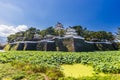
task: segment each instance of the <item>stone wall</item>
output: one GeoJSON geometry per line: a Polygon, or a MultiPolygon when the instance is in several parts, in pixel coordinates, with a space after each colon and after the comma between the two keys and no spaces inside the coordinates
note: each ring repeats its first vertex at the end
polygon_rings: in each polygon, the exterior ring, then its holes
{"type": "Polygon", "coordinates": [[[112,43],[98,42],[89,42],[85,41],[82,39],[70,37],[68,38],[64,38],[58,39],[60,38],[57,39],[56,37],[55,41],[57,49],[57,51],[64,51],[75,52],[90,51],[100,51],[113,50],[117,50],[116,44],[113,45],[112,43]]]}
{"type": "Polygon", "coordinates": [[[94,47],[95,44],[86,43],[83,39],[79,39],[75,38],[74,41],[75,50],[76,52],[85,51],[92,51],[96,50],[95,45],[94,47]]]}
{"type": "Polygon", "coordinates": [[[63,44],[63,39],[59,39],[58,38],[54,39],[56,47],[56,50],[59,51],[68,51],[68,49],[65,44],[64,42],[63,44]]]}
{"type": "Polygon", "coordinates": [[[63,43],[65,47],[66,47],[69,52],[74,52],[75,51],[74,40],[73,38],[63,38],[63,43]]]}
{"type": "Polygon", "coordinates": [[[39,42],[36,47],[37,47],[37,50],[42,51],[56,51],[56,47],[55,42],[39,42]]]}
{"type": "Polygon", "coordinates": [[[23,42],[25,43],[15,43],[7,44],[4,49],[5,51],[18,50],[25,50],[25,51],[29,50],[33,50],[46,51],[56,51],[56,46],[54,42],[43,42],[33,43],[29,42],[31,43],[27,42],[23,42]]]}
{"type": "Polygon", "coordinates": [[[37,43],[25,43],[24,45],[24,49],[22,50],[36,50],[37,43]]]}
{"type": "Polygon", "coordinates": [[[120,49],[120,43],[113,43],[97,42],[89,42],[85,41],[82,39],[70,37],[66,37],[68,38],[56,38],[52,41],[46,41],[34,42],[34,43],[27,41],[29,42],[24,42],[20,43],[22,42],[15,43],[11,43],[6,45],[4,49],[5,50],[32,50],[47,51],[62,51],[71,52],[75,52],[90,51],[101,51],[112,50],[116,50],[120,49]]]}
{"type": "Polygon", "coordinates": [[[75,50],[74,43],[74,39],[72,38],[64,38],[58,39],[60,38],[56,38],[55,41],[56,47],[58,52],[59,51],[63,51],[70,52],[74,52],[75,50]]]}
{"type": "Polygon", "coordinates": [[[112,43],[113,46],[115,50],[120,50],[120,42],[116,42],[112,43]]]}
{"type": "Polygon", "coordinates": [[[112,43],[105,42],[107,43],[103,42],[87,42],[81,39],[74,39],[75,49],[75,51],[101,51],[112,50],[116,50],[113,45],[112,43]]]}
{"type": "Polygon", "coordinates": [[[22,43],[18,43],[17,51],[18,50],[24,50],[24,45],[26,44],[22,43]]]}
{"type": "Polygon", "coordinates": [[[112,42],[111,44],[101,43],[95,43],[96,50],[104,51],[111,50],[115,50],[113,44],[112,46],[112,42]]]}

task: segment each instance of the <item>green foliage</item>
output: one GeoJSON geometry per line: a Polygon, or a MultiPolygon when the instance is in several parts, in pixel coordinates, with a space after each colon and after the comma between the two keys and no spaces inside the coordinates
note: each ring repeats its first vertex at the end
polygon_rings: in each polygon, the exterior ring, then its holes
{"type": "Polygon", "coordinates": [[[16,44],[12,45],[11,49],[9,50],[17,50],[19,44],[16,44]]]}
{"type": "Polygon", "coordinates": [[[24,78],[26,76],[25,72],[19,70],[14,68],[15,67],[13,67],[8,63],[6,64],[0,64],[0,80],[20,80],[24,78]]]}
{"type": "Polygon", "coordinates": [[[40,34],[42,35],[43,38],[46,34],[46,30],[42,30],[41,32],[40,30],[40,34]]]}
{"type": "Polygon", "coordinates": [[[60,30],[56,30],[51,26],[52,27],[48,27],[47,29],[40,31],[40,33],[43,37],[47,35],[47,34],[52,35],[59,36],[63,36],[65,32],[66,31],[62,29],[60,30]]]}
{"type": "Polygon", "coordinates": [[[64,76],[62,72],[57,68],[53,67],[52,67],[48,69],[47,68],[46,74],[50,80],[57,80],[59,78],[64,76]]]}
{"type": "Polygon", "coordinates": [[[40,30],[32,27],[30,28],[24,32],[24,33],[25,40],[29,40],[27,41],[32,40],[33,40],[35,33],[39,34],[40,32],[40,30]]]}
{"type": "Polygon", "coordinates": [[[65,32],[66,31],[62,29],[60,30],[55,30],[55,35],[58,36],[64,36],[65,32]]]}
{"type": "Polygon", "coordinates": [[[12,80],[25,80],[23,79],[32,80],[45,80],[43,79],[47,78],[51,80],[56,80],[60,77],[63,77],[63,73],[61,72],[59,68],[45,65],[34,64],[30,64],[26,62],[18,61],[14,61],[10,64],[12,65],[6,63],[1,65],[0,63],[0,65],[1,69],[0,67],[1,72],[0,75],[0,79],[8,79],[10,78],[12,80]],[[2,71],[3,66],[4,68],[2,71]],[[12,72],[9,72],[10,71],[12,72]]]}
{"type": "Polygon", "coordinates": [[[10,42],[18,41],[29,40],[33,40],[34,36],[35,33],[40,34],[40,30],[32,27],[27,30],[23,32],[22,30],[22,32],[18,32],[7,37],[9,43],[10,42]]]}
{"type": "Polygon", "coordinates": [[[96,39],[98,41],[103,41],[108,40],[109,41],[114,40],[114,36],[111,32],[101,31],[95,31],[97,32],[93,31],[87,31],[84,36],[86,40],[91,40],[96,39]]]}
{"type": "Polygon", "coordinates": [[[83,28],[82,26],[73,26],[72,28],[76,30],[77,34],[81,36],[85,36],[85,32],[87,31],[87,28],[83,28]]]}
{"type": "Polygon", "coordinates": [[[119,39],[120,39],[120,27],[119,27],[116,34],[116,38],[119,39]]]}
{"type": "Polygon", "coordinates": [[[54,28],[52,27],[48,27],[46,30],[46,34],[54,35],[55,33],[54,28]]]}
{"type": "MultiPolygon", "coordinates": [[[[34,52],[23,52],[25,51],[18,52],[14,51],[16,52],[10,51],[12,52],[8,52],[5,54],[0,54],[0,63],[7,63],[11,62],[12,63],[17,60],[18,61],[23,61],[22,63],[26,62],[30,64],[35,64],[51,66],[57,66],[59,69],[59,65],[62,64],[71,64],[78,63],[87,64],[93,66],[94,70],[96,71],[108,73],[120,73],[119,57],[120,55],[119,51],[113,51],[109,52],[111,51],[101,52],[93,52],[85,53],[87,52],[79,53],[74,53],[68,52],[64,53],[60,52],[36,52],[38,51],[34,52]]],[[[19,66],[21,65],[17,62],[19,65],[19,66]]]]}
{"type": "Polygon", "coordinates": [[[108,41],[114,40],[114,37],[112,33],[111,32],[101,31],[94,31],[86,30],[88,29],[81,26],[74,26],[71,28],[74,28],[76,30],[77,34],[85,38],[85,40],[88,40],[89,41],[93,39],[97,39],[99,41],[106,40],[110,40],[108,41]]]}
{"type": "MultiPolygon", "coordinates": [[[[50,35],[60,36],[64,36],[65,32],[65,29],[59,29],[57,30],[53,28],[55,27],[50,26],[52,27],[49,27],[45,29],[40,31],[41,30],[32,27],[25,31],[19,32],[18,32],[15,34],[13,34],[7,37],[8,41],[8,42],[23,41],[29,41],[34,40],[34,36],[37,32],[37,34],[42,36],[40,37],[43,38],[47,35],[49,34],[50,35]]],[[[87,40],[90,41],[90,40],[95,39],[99,40],[97,41],[109,40],[109,41],[114,40],[114,36],[111,32],[101,31],[94,31],[86,30],[88,29],[81,26],[75,26],[71,27],[71,28],[75,29],[78,35],[84,37],[86,41],[87,40]]],[[[119,36],[119,31],[118,34],[119,36]]]]}
{"type": "Polygon", "coordinates": [[[10,44],[6,44],[4,48],[5,51],[9,51],[10,49],[10,44]]]}
{"type": "Polygon", "coordinates": [[[96,31],[98,32],[93,32],[92,34],[92,38],[95,38],[99,40],[99,41],[104,40],[109,40],[109,41],[114,39],[114,37],[111,32],[101,31],[96,31]]]}
{"type": "Polygon", "coordinates": [[[47,29],[40,31],[40,33],[42,36],[43,37],[47,35],[47,34],[51,35],[55,35],[55,31],[53,27],[51,26],[52,27],[48,27],[47,29]]]}
{"type": "MultiPolygon", "coordinates": [[[[29,80],[35,80],[35,79],[43,77],[43,75],[52,80],[56,80],[60,77],[63,77],[63,73],[59,70],[61,69],[60,65],[65,64],[72,64],[79,63],[92,66],[93,67],[95,72],[97,73],[101,72],[115,74],[119,74],[120,72],[120,63],[119,65],[120,59],[120,51],[115,51],[97,52],[82,52],[78,53],[74,52],[48,52],[30,51],[9,51],[5,53],[6,54],[0,53],[0,63],[2,64],[6,64],[10,63],[11,65],[14,69],[14,71],[22,71],[21,74],[14,73],[15,76],[11,78],[13,79],[14,78],[16,79],[25,78],[29,80]],[[39,76],[39,77],[37,76],[38,74],[39,76]],[[25,75],[22,75],[23,74],[25,75]]],[[[95,77],[91,77],[81,78],[81,80],[104,80],[102,79],[111,80],[118,80],[114,78],[116,77],[108,77],[110,76],[105,77],[93,76],[95,77]]],[[[62,79],[60,80],[80,80],[78,79],[70,78],[68,78],[62,79]]],[[[2,71],[2,74],[1,78],[5,77],[5,76],[2,71]]],[[[3,68],[5,69],[4,71],[8,70],[9,69],[3,68]]],[[[7,65],[6,67],[8,68],[7,65]]],[[[7,71],[6,74],[8,73],[7,71]]],[[[9,74],[11,74],[10,72],[9,74]]]]}
{"type": "Polygon", "coordinates": [[[119,77],[117,76],[118,77],[114,76],[95,76],[91,77],[87,77],[77,78],[68,77],[64,78],[59,78],[59,80],[119,80],[119,77]]]}

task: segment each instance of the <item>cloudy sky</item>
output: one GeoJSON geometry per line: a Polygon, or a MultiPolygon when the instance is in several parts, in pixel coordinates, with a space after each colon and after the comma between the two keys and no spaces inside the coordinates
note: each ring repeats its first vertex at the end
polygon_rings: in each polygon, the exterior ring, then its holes
{"type": "Polygon", "coordinates": [[[76,25],[80,25],[84,27],[86,27],[90,30],[96,30],[94,31],[100,30],[104,30],[108,31],[115,32],[120,25],[120,0],[0,0],[0,36],[5,37],[16,32],[25,30],[29,27],[35,27],[41,29],[42,29],[46,28],[50,26],[54,26],[58,21],[62,23],[63,23],[64,27],[76,25]]]}

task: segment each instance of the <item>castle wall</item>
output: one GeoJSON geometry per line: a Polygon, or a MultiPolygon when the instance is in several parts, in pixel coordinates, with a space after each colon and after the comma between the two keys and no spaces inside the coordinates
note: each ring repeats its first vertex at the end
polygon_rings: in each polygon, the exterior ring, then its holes
{"type": "Polygon", "coordinates": [[[55,42],[39,42],[37,45],[37,50],[42,51],[56,51],[56,47],[55,42]]]}
{"type": "Polygon", "coordinates": [[[36,50],[37,43],[25,43],[24,45],[24,49],[22,50],[36,50]]]}
{"type": "Polygon", "coordinates": [[[24,49],[24,45],[26,44],[22,43],[18,43],[17,49],[15,50],[23,50],[24,49]]]}
{"type": "Polygon", "coordinates": [[[112,43],[98,42],[88,42],[81,39],[74,39],[75,49],[75,51],[79,52],[80,51],[102,51],[111,50],[115,50],[115,49],[112,43]]]}
{"type": "Polygon", "coordinates": [[[89,42],[82,40],[84,39],[69,37],[66,37],[62,38],[56,38],[52,41],[45,41],[41,42],[43,41],[37,42],[32,42],[28,41],[30,42],[25,41],[27,42],[24,42],[20,43],[22,42],[11,43],[6,45],[4,49],[5,50],[32,50],[47,51],[62,51],[71,52],[75,52],[90,51],[101,51],[112,50],[116,50],[120,49],[120,43],[116,43],[102,42],[89,42]]]}
{"type": "Polygon", "coordinates": [[[113,46],[115,50],[120,50],[120,42],[116,42],[112,43],[113,46]]]}
{"type": "Polygon", "coordinates": [[[58,51],[62,51],[75,52],[90,51],[102,51],[110,50],[114,50],[118,49],[116,48],[115,47],[112,43],[106,42],[89,42],[82,40],[84,39],[70,37],[68,38],[66,38],[56,39],[56,43],[57,45],[56,46],[58,47],[58,51]]]}
{"type": "Polygon", "coordinates": [[[57,51],[66,51],[71,52],[75,51],[74,47],[74,43],[73,38],[61,38],[63,39],[56,38],[55,40],[57,51]]]}
{"type": "Polygon", "coordinates": [[[111,50],[115,50],[113,44],[112,46],[112,42],[111,44],[101,43],[95,43],[96,50],[104,51],[111,50]]]}
{"type": "Polygon", "coordinates": [[[74,40],[74,44],[75,50],[76,52],[85,51],[92,51],[96,50],[95,44],[92,44],[86,43],[83,39],[79,39],[75,38],[74,40]]]}

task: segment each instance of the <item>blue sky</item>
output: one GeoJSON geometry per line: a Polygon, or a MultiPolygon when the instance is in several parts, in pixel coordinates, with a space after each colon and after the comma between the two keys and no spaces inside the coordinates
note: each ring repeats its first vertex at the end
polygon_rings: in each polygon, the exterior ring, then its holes
{"type": "MultiPolygon", "coordinates": [[[[64,26],[64,27],[76,25],[80,25],[89,29],[89,30],[93,30],[97,31],[100,30],[104,30],[113,32],[113,33],[117,31],[117,29],[120,25],[120,0],[0,0],[0,25],[9,26],[7,27],[13,26],[15,27],[20,25],[39,28],[40,29],[44,29],[50,26],[54,26],[58,21],[62,23],[64,26]]],[[[14,27],[10,27],[12,28],[14,27]]]]}

